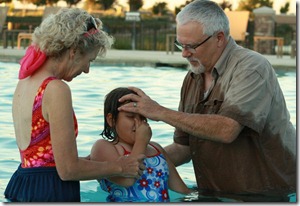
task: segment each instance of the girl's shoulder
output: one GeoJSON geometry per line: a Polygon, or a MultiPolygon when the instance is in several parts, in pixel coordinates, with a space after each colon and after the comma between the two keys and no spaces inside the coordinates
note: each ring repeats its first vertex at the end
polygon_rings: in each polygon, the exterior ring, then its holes
{"type": "Polygon", "coordinates": [[[100,139],[98,140],[94,143],[93,148],[97,149],[98,150],[110,150],[114,148],[116,146],[113,143],[107,140],[103,139],[100,139]]]}
{"type": "Polygon", "coordinates": [[[99,139],[93,144],[101,144],[99,145],[105,144],[103,145],[108,145],[113,144],[109,141],[104,139],[99,139]]]}
{"type": "Polygon", "coordinates": [[[91,159],[94,160],[103,161],[115,159],[119,156],[118,151],[114,144],[108,141],[103,139],[98,139],[93,145],[91,151],[91,159]]]}
{"type": "Polygon", "coordinates": [[[101,154],[102,153],[106,152],[111,154],[112,153],[116,153],[120,156],[123,156],[126,151],[126,149],[119,143],[112,142],[104,139],[100,139],[95,142],[93,147],[94,147],[100,152],[99,150],[101,150],[101,154]]]}

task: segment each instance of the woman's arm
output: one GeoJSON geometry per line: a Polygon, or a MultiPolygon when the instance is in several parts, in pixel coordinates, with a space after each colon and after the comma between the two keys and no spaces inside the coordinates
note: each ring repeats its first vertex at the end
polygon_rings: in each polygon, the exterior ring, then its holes
{"type": "Polygon", "coordinates": [[[120,158],[110,162],[109,161],[99,162],[86,160],[78,157],[78,153],[74,129],[73,111],[71,93],[69,86],[61,80],[53,80],[48,85],[45,91],[42,105],[44,118],[50,123],[50,130],[52,147],[58,173],[62,180],[88,180],[111,176],[120,175],[131,177],[138,177],[139,175],[141,163],[143,158],[142,156],[136,157],[120,158]]]}

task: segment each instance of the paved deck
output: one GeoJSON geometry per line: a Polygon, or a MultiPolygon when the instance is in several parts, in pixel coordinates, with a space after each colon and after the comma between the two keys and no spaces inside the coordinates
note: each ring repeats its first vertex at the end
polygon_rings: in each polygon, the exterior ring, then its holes
{"type": "MultiPolygon", "coordinates": [[[[170,66],[174,67],[185,68],[188,64],[186,60],[181,56],[181,52],[176,52],[167,54],[165,51],[152,51],[130,50],[118,50],[112,49],[107,52],[106,57],[102,58],[97,58],[94,63],[108,65],[120,65],[143,66],[151,66],[155,67],[160,66],[170,66]]],[[[25,49],[10,48],[6,48],[0,47],[0,61],[5,62],[18,62],[25,53],[25,49]]],[[[277,58],[276,55],[264,55],[270,62],[274,68],[289,68],[296,69],[296,58],[292,58],[286,55],[281,58],[277,58]]]]}

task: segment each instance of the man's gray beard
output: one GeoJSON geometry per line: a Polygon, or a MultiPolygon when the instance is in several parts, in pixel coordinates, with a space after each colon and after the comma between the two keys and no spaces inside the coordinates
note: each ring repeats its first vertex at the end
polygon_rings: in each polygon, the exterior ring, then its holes
{"type": "Polygon", "coordinates": [[[200,74],[205,72],[205,67],[201,64],[198,65],[200,66],[195,67],[190,64],[189,63],[188,68],[189,70],[196,74],[200,74]]]}

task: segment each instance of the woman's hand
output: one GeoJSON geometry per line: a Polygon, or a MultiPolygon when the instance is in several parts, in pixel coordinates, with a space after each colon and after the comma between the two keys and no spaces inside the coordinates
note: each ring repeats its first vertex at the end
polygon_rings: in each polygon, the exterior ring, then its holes
{"type": "Polygon", "coordinates": [[[128,155],[119,157],[117,160],[117,164],[118,164],[121,166],[122,170],[121,176],[125,177],[138,178],[142,175],[144,168],[145,170],[145,166],[143,163],[144,158],[145,160],[145,155],[141,154],[134,156],[128,155]]]}

